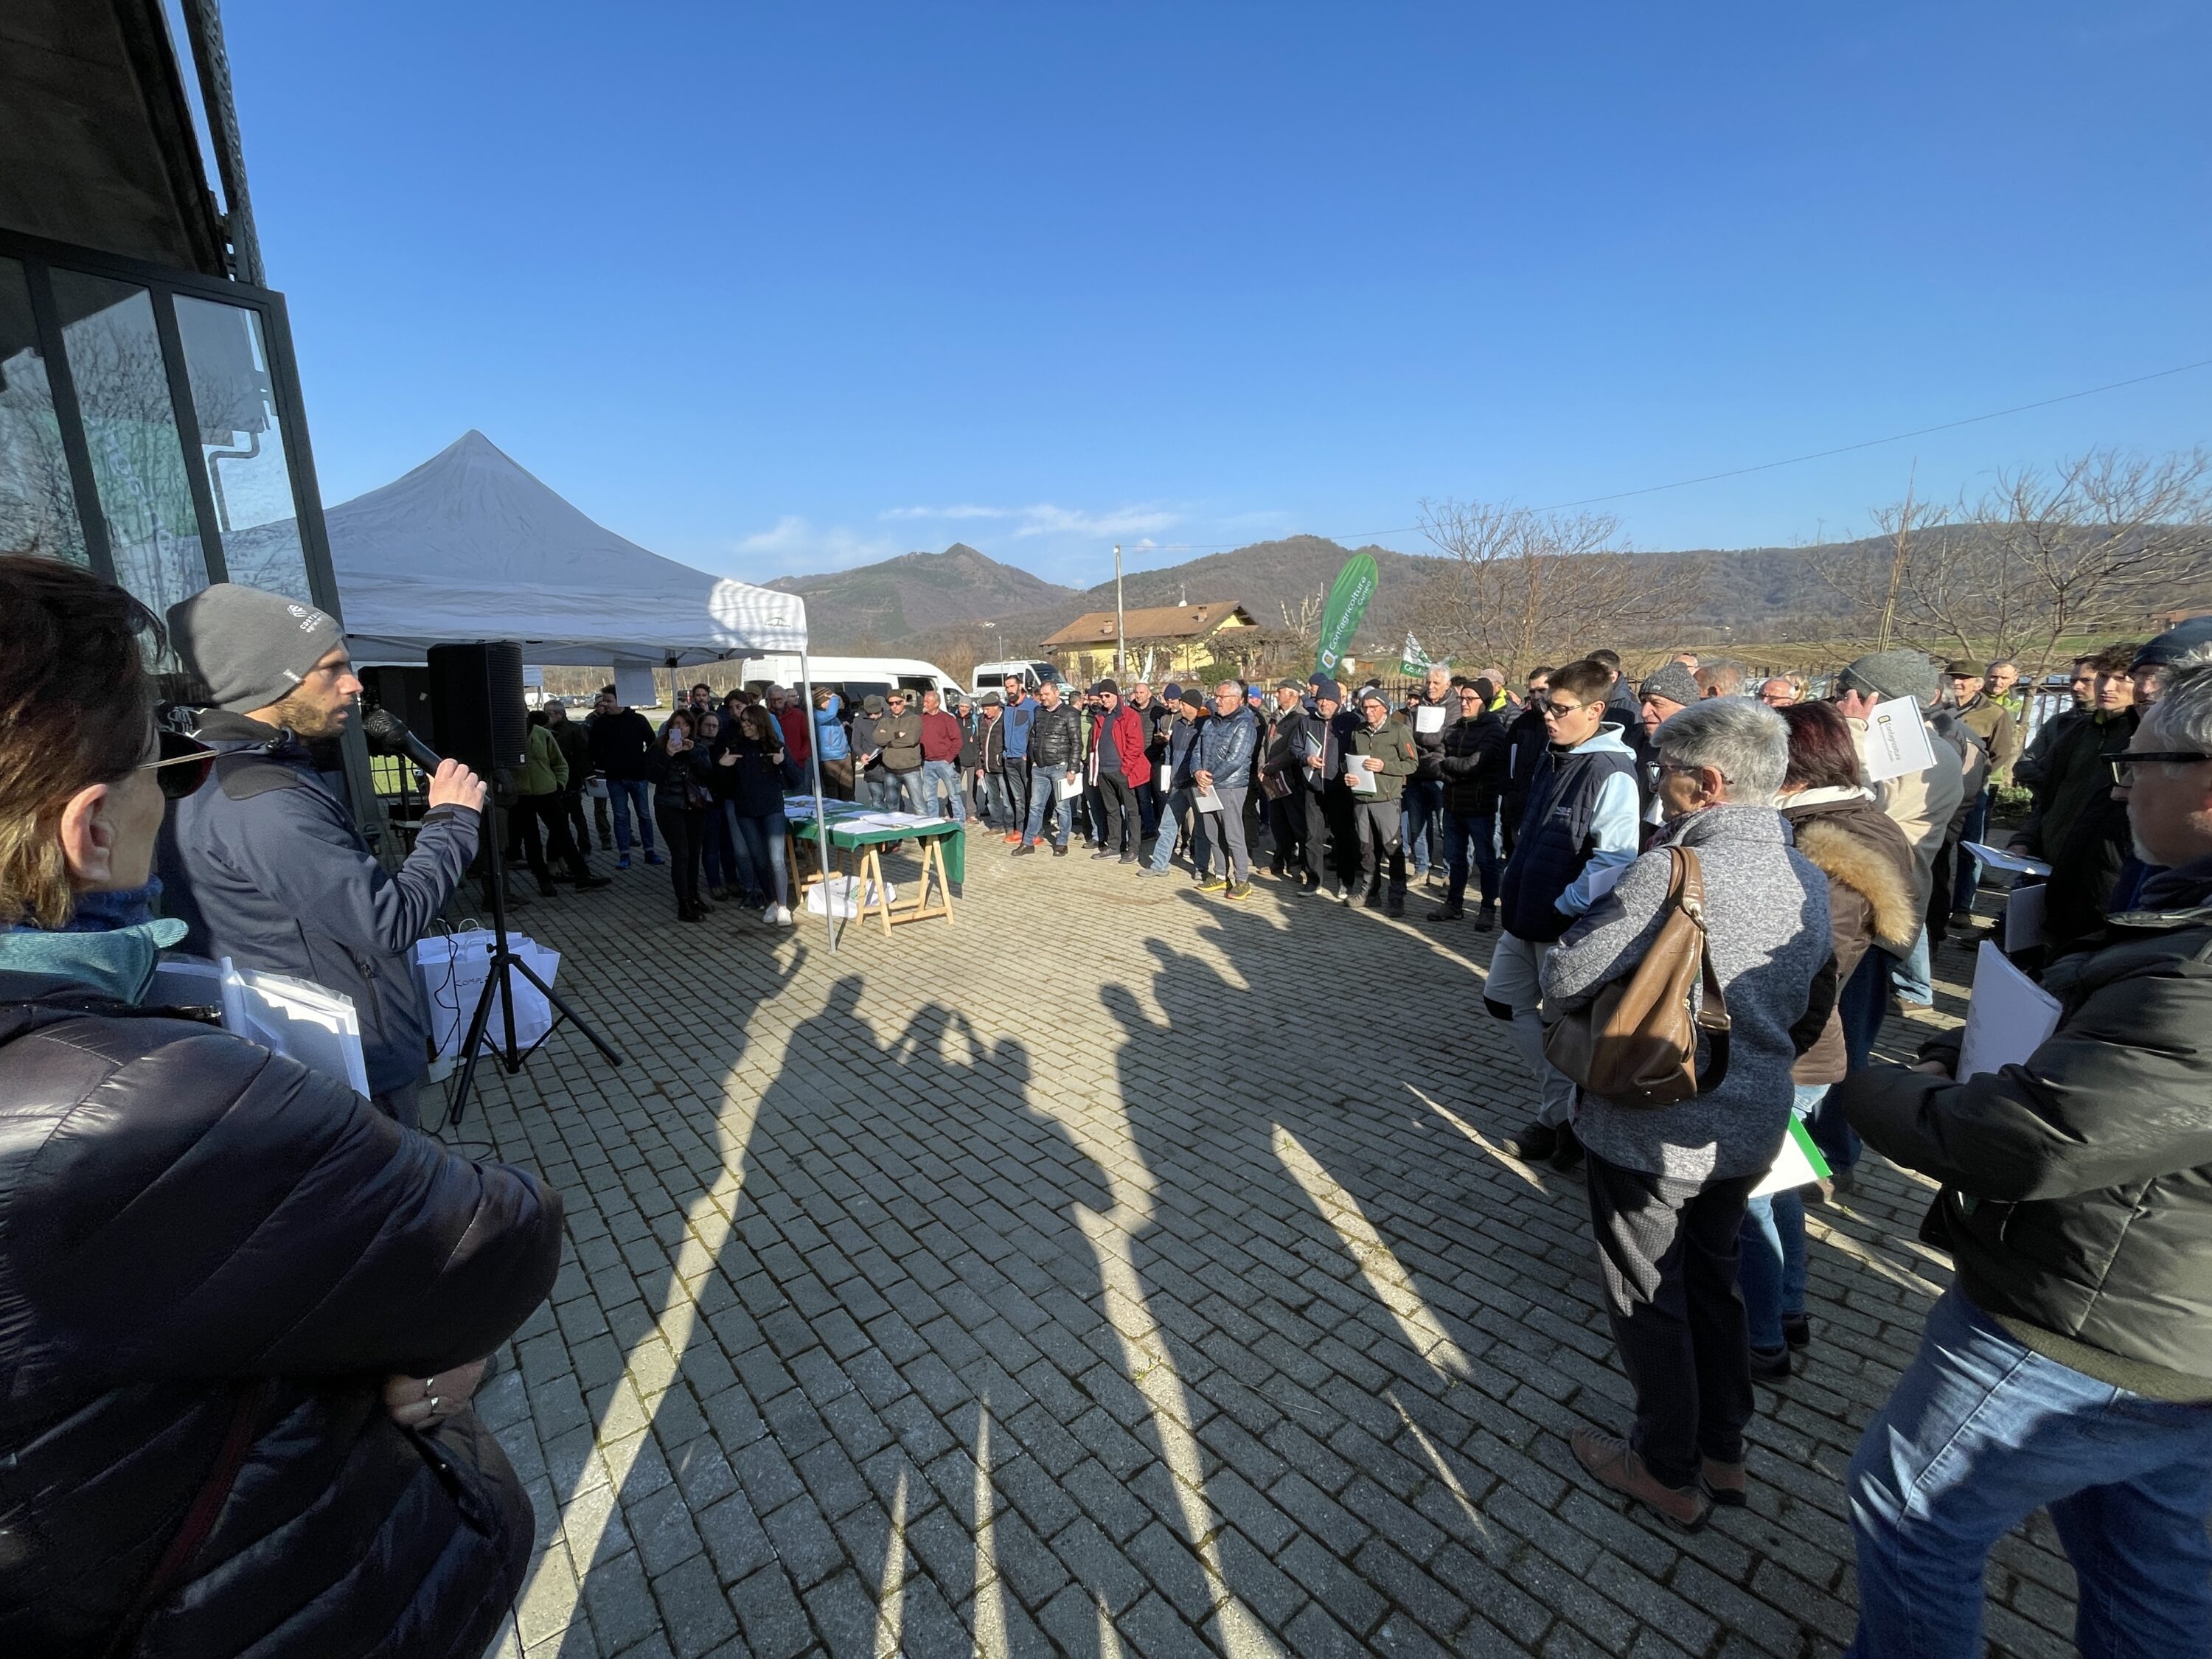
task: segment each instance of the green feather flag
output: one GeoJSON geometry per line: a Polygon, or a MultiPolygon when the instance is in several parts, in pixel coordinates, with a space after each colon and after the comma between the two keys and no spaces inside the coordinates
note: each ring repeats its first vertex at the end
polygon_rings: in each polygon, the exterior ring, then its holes
{"type": "Polygon", "coordinates": [[[1333,677],[1378,585],[1379,569],[1372,555],[1358,554],[1350,558],[1338,574],[1325,599],[1318,637],[1316,672],[1333,677]]]}

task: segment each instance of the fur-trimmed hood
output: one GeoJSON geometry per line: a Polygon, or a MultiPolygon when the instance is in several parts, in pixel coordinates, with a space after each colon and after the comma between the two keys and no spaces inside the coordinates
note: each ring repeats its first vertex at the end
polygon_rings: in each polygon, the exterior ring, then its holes
{"type": "MultiPolygon", "coordinates": [[[[1795,825],[1797,849],[1833,881],[1841,883],[1863,896],[1871,908],[1874,941],[1897,956],[1910,951],[1922,924],[1915,908],[1908,868],[1900,867],[1897,859],[1856,830],[1822,815],[1808,815],[1795,825]]],[[[1899,836],[1898,852],[1910,855],[1899,836]]]]}

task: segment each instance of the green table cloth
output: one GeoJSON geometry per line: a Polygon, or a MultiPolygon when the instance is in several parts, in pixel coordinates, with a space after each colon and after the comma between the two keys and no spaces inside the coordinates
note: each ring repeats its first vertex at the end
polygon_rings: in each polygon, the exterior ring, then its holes
{"type": "MultiPolygon", "coordinates": [[[[831,847],[848,849],[908,840],[939,839],[948,881],[964,883],[964,826],[945,818],[913,825],[875,827],[854,825],[849,820],[874,813],[879,810],[856,803],[827,800],[823,803],[830,823],[831,847]]],[[[785,814],[793,836],[811,842],[819,839],[812,816],[813,797],[787,798],[785,814]]]]}

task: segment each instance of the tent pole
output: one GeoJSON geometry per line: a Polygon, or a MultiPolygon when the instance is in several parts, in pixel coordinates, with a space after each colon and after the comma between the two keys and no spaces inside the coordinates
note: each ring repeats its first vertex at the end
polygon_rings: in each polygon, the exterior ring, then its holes
{"type": "Polygon", "coordinates": [[[830,877],[831,870],[831,843],[823,796],[819,729],[816,723],[809,653],[803,648],[800,653],[804,715],[810,738],[811,769],[815,801],[817,857],[823,878],[828,947],[832,955],[837,951],[837,936],[830,877]]]}

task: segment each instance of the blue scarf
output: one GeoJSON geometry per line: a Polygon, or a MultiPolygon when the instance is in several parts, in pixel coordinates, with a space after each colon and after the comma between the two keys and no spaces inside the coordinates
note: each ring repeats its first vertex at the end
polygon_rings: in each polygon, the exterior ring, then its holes
{"type": "Polygon", "coordinates": [[[180,920],[155,917],[151,908],[161,888],[158,878],[137,889],[82,893],[76,896],[70,916],[59,930],[45,930],[21,922],[0,935],[0,970],[64,981],[135,1006],[142,1001],[150,988],[160,952],[180,941],[188,929],[180,920]]]}

